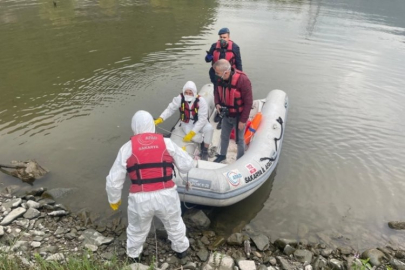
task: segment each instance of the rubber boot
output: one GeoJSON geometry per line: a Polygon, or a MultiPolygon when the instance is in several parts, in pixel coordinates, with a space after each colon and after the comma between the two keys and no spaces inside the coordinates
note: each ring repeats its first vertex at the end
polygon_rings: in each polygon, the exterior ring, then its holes
{"type": "Polygon", "coordinates": [[[207,161],[208,159],[208,148],[204,146],[204,143],[202,143],[201,146],[201,150],[200,159],[203,160],[207,161]]]}

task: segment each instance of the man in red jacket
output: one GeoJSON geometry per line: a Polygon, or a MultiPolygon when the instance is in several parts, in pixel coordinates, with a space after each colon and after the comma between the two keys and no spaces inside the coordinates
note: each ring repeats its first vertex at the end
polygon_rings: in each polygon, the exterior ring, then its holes
{"type": "Polygon", "coordinates": [[[221,141],[221,146],[220,153],[214,161],[215,162],[220,162],[226,159],[226,155],[229,143],[230,133],[234,127],[236,132],[237,154],[237,159],[243,156],[245,147],[244,142],[244,136],[245,126],[249,116],[253,101],[252,89],[250,81],[246,74],[241,71],[232,68],[228,60],[224,59],[219,59],[214,65],[215,74],[217,77],[217,83],[214,87],[214,92],[216,108],[219,114],[225,110],[227,110],[222,120],[221,141]]]}

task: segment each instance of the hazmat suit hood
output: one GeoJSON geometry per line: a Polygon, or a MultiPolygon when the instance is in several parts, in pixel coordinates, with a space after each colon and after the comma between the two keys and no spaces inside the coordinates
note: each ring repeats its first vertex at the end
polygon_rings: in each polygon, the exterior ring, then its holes
{"type": "Polygon", "coordinates": [[[183,86],[183,90],[182,92],[185,97],[186,97],[185,95],[185,91],[188,90],[192,90],[193,94],[193,98],[189,100],[186,99],[186,101],[187,101],[191,104],[192,104],[197,96],[197,88],[194,82],[192,81],[187,81],[185,85],[183,86]]]}
{"type": "Polygon", "coordinates": [[[132,118],[131,127],[135,135],[143,133],[155,133],[155,126],[154,121],[152,116],[149,112],[141,110],[136,112],[132,118]]]}

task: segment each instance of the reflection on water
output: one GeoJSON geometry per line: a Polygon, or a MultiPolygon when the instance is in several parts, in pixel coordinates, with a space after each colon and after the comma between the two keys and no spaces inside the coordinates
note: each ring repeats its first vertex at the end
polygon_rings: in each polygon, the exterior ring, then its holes
{"type": "Polygon", "coordinates": [[[218,208],[213,208],[210,218],[211,220],[211,226],[217,233],[228,236],[232,233],[240,232],[251,220],[255,218],[258,213],[262,210],[265,203],[268,200],[276,174],[277,167],[271,175],[261,187],[250,196],[243,200],[235,204],[228,207],[218,208]]]}
{"type": "MultiPolygon", "coordinates": [[[[0,128],[2,160],[37,158],[40,164],[51,170],[49,176],[36,182],[35,186],[79,188],[74,198],[65,198],[72,208],[87,208],[105,213],[110,212],[105,193],[105,178],[119,148],[131,136],[130,119],[136,110],[147,109],[156,117],[187,80],[194,80],[200,89],[208,80],[208,65],[204,61],[205,51],[217,38],[217,30],[225,26],[230,28],[232,39],[240,46],[245,70],[251,80],[255,98],[264,98],[270,89],[278,88],[287,92],[291,104],[280,161],[273,181],[240,204],[215,211],[213,225],[219,231],[237,230],[247,223],[272,237],[305,238],[312,237],[336,244],[349,244],[359,249],[386,243],[405,243],[404,236],[390,230],[386,225],[389,220],[402,220],[405,169],[401,162],[405,157],[405,122],[402,112],[405,99],[404,84],[405,6],[402,0],[384,1],[315,0],[293,1],[264,0],[246,1],[149,1],[106,0],[98,1],[56,1],[56,8],[51,1],[0,1],[0,8],[0,106],[0,128]]],[[[2,185],[15,184],[14,180],[0,174],[2,185]]],[[[162,125],[168,130],[176,119],[171,119],[162,125]]]]}

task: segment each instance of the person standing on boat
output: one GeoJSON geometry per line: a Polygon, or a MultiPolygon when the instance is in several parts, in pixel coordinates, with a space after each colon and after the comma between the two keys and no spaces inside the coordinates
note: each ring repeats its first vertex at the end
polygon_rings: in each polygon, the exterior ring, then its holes
{"type": "Polygon", "coordinates": [[[197,89],[195,83],[189,80],[184,86],[182,92],[179,96],[174,97],[172,101],[155,122],[155,125],[160,124],[174,114],[178,109],[180,112],[181,126],[186,135],[183,139],[184,142],[188,142],[193,141],[201,144],[201,160],[208,160],[208,150],[212,140],[213,132],[214,131],[212,126],[208,120],[208,106],[204,98],[197,95],[197,89]]]}
{"type": "Polygon", "coordinates": [[[245,147],[244,140],[244,136],[245,126],[249,116],[253,101],[253,97],[251,83],[246,74],[232,67],[229,61],[225,59],[220,59],[213,65],[218,82],[214,89],[215,104],[217,111],[219,114],[225,110],[227,111],[222,119],[221,142],[221,146],[220,153],[214,161],[215,162],[220,162],[226,159],[226,156],[230,138],[230,134],[233,128],[235,129],[237,148],[237,159],[243,156],[245,147]]]}
{"type": "MultiPolygon", "coordinates": [[[[217,42],[212,44],[210,50],[205,52],[208,54],[205,56],[205,60],[208,64],[210,61],[212,65],[209,71],[209,76],[211,81],[214,85],[214,89],[217,82],[215,76],[215,72],[212,66],[220,59],[224,59],[228,60],[231,64],[233,68],[238,70],[243,71],[240,50],[239,46],[230,39],[230,32],[228,28],[223,28],[218,31],[219,39],[217,42]]],[[[221,119],[217,117],[216,120],[218,122],[217,129],[221,129],[221,119]]]]}
{"type": "Polygon", "coordinates": [[[133,261],[139,261],[139,257],[143,249],[143,245],[149,232],[153,217],[157,216],[162,222],[168,234],[172,249],[177,253],[177,258],[185,258],[190,243],[186,235],[186,228],[181,216],[181,207],[176,185],[172,180],[173,166],[174,163],[180,172],[186,173],[194,167],[193,159],[184,151],[168,138],[163,138],[162,134],[155,133],[155,125],[152,115],[145,111],[138,111],[133,115],[131,125],[134,135],[130,140],[122,146],[106,180],[106,189],[110,205],[113,210],[117,210],[121,203],[121,195],[127,172],[131,181],[128,199],[127,255],[133,261]]]}

